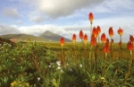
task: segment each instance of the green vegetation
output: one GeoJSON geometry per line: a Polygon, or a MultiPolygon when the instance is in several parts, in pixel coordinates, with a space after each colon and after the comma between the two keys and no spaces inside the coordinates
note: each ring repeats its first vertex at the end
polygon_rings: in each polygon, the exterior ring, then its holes
{"type": "Polygon", "coordinates": [[[129,61],[131,57],[134,58],[133,54],[132,57],[127,49],[127,48],[126,44],[123,44],[121,50],[118,46],[118,44],[113,44],[113,53],[109,52],[106,57],[104,52],[103,51],[103,44],[98,44],[98,46],[91,48],[90,44],[87,44],[84,50],[83,43],[76,43],[75,50],[73,43],[66,43],[63,48],[63,51],[61,48],[59,43],[38,43],[32,42],[24,43],[18,42],[15,46],[5,43],[4,44],[0,46],[0,87],[133,87],[134,85],[134,70],[133,63],[131,68],[130,69],[130,73],[128,72],[129,70],[130,62],[132,61],[129,61]],[[60,63],[59,61],[61,61],[61,65],[60,63]]]}

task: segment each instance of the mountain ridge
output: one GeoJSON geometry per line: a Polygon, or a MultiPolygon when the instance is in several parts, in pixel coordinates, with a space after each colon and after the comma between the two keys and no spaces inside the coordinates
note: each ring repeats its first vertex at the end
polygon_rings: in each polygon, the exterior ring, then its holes
{"type": "Polygon", "coordinates": [[[49,39],[49,41],[59,41],[62,36],[64,38],[66,42],[71,42],[71,40],[66,38],[63,36],[59,35],[47,30],[48,31],[46,31],[38,36],[44,38],[49,39]]]}
{"type": "Polygon", "coordinates": [[[70,40],[60,35],[59,35],[47,30],[47,31],[44,32],[38,36],[36,36],[28,34],[8,34],[2,35],[0,36],[1,38],[10,39],[17,39],[23,41],[27,40],[40,41],[44,41],[48,42],[53,41],[59,41],[61,37],[63,37],[64,38],[66,42],[70,42],[72,40],[70,40]]]}
{"type": "Polygon", "coordinates": [[[47,39],[38,37],[33,35],[25,34],[7,34],[5,35],[1,35],[0,37],[7,39],[17,39],[22,41],[29,40],[42,41],[47,41],[47,39]]]}

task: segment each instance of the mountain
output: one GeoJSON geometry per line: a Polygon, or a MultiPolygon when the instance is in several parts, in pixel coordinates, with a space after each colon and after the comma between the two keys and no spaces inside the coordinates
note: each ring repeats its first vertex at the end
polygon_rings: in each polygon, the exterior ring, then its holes
{"type": "Polygon", "coordinates": [[[61,37],[63,37],[64,38],[66,42],[70,42],[72,41],[66,38],[57,34],[53,33],[49,31],[45,31],[45,32],[38,36],[31,35],[25,34],[11,34],[1,35],[0,37],[6,39],[10,39],[15,40],[19,41],[17,40],[24,41],[30,40],[35,41],[47,41],[45,42],[50,41],[59,41],[61,37]]]}
{"type": "Polygon", "coordinates": [[[39,37],[48,39],[50,41],[59,41],[61,37],[63,37],[64,38],[66,42],[70,42],[72,41],[66,38],[57,34],[53,33],[49,31],[44,31],[46,32],[42,33],[39,37]]]}
{"type": "Polygon", "coordinates": [[[0,36],[1,37],[7,39],[14,39],[14,38],[18,40],[24,41],[27,40],[40,41],[49,41],[47,39],[39,37],[33,35],[23,34],[8,34],[0,36]]]}

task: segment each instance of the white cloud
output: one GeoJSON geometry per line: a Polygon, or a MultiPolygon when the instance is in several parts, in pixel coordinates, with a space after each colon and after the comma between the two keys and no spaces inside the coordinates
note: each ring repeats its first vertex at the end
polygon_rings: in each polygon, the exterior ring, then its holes
{"type": "Polygon", "coordinates": [[[96,14],[103,13],[106,15],[104,16],[109,16],[105,14],[108,14],[106,13],[114,14],[113,16],[117,15],[116,14],[120,15],[123,11],[124,13],[122,15],[132,14],[126,11],[129,10],[134,10],[133,6],[134,2],[133,0],[23,0],[26,2],[30,5],[33,5],[36,9],[32,12],[30,13],[33,15],[30,15],[30,20],[34,22],[39,23],[44,22],[46,20],[51,21],[48,19],[46,19],[50,17],[51,18],[59,18],[64,19],[65,17],[65,19],[79,17],[84,18],[85,14],[87,15],[91,10],[94,13],[98,13],[96,14]]]}
{"type": "Polygon", "coordinates": [[[0,25],[0,35],[9,34],[11,34],[20,33],[20,32],[17,27],[12,25],[13,26],[5,25],[0,25]]]}
{"type": "Polygon", "coordinates": [[[3,16],[15,18],[19,17],[19,13],[18,13],[17,9],[13,8],[6,8],[4,9],[2,15],[3,13],[3,16]]]}
{"type": "Polygon", "coordinates": [[[59,26],[53,25],[34,25],[32,26],[23,26],[19,27],[20,32],[22,32],[28,34],[32,34],[37,36],[41,34],[47,30],[48,30],[54,33],[61,34],[67,32],[64,30],[65,29],[59,26]]]}
{"type": "Polygon", "coordinates": [[[30,17],[30,20],[34,22],[39,23],[43,22],[45,19],[43,16],[33,16],[35,17],[30,17]]]}
{"type": "Polygon", "coordinates": [[[99,3],[104,0],[27,0],[27,1],[25,0],[25,2],[27,2],[31,4],[32,3],[37,7],[37,11],[49,16],[53,18],[62,17],[64,17],[74,13],[76,11],[86,7],[93,6],[93,4],[99,3]]]}

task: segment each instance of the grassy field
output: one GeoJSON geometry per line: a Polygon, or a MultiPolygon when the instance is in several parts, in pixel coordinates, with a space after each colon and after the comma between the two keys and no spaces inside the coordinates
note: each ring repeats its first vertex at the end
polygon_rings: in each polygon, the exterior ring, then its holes
{"type": "Polygon", "coordinates": [[[123,38],[122,37],[123,33],[123,29],[119,28],[117,32],[118,32],[120,38],[119,43],[114,43],[113,37],[114,33],[113,29],[114,28],[110,27],[108,32],[110,37],[110,39],[107,38],[105,33],[102,33],[100,38],[100,36],[101,30],[99,26],[95,27],[92,26],[94,17],[92,13],[89,13],[89,18],[91,26],[90,30],[91,34],[90,41],[88,41],[88,37],[85,33],[84,35],[82,30],[80,30],[79,37],[80,38],[82,42],[76,42],[76,36],[74,33],[72,36],[72,42],[68,43],[66,43],[64,38],[62,36],[59,42],[53,42],[49,43],[45,42],[33,42],[30,40],[26,42],[17,42],[13,40],[15,43],[12,42],[8,40],[9,41],[4,42],[5,40],[1,41],[0,48],[0,87],[134,87],[134,53],[133,55],[134,47],[134,38],[131,34],[128,43],[122,43],[123,38]],[[8,44],[11,43],[13,44],[8,44]]]}
{"type": "Polygon", "coordinates": [[[80,42],[76,43],[75,48],[73,43],[65,43],[63,47],[63,49],[58,42],[52,43],[38,43],[34,42],[22,43],[18,42],[17,41],[16,46],[10,46],[12,45],[6,43],[1,46],[0,49],[0,87],[133,87],[134,85],[134,67],[133,61],[132,63],[134,57],[127,48],[127,44],[123,44],[121,50],[117,43],[113,44],[111,49],[109,53],[107,53],[107,54],[103,52],[103,48],[104,44],[100,43],[96,46],[92,47],[88,42],[86,46],[84,44],[80,42]]]}
{"type": "MultiPolygon", "coordinates": [[[[81,53],[85,51],[88,52],[94,51],[96,48],[97,54],[97,55],[101,57],[104,56],[103,47],[104,44],[102,43],[100,43],[96,46],[98,46],[98,48],[94,47],[91,49],[91,47],[90,43],[86,43],[88,44],[86,46],[84,50],[84,44],[82,42],[78,42],[75,44],[75,48],[74,49],[74,44],[72,42],[69,42],[65,43],[65,44],[63,48],[65,52],[67,51],[71,51],[71,53],[74,53],[74,51],[81,54],[81,53]]],[[[112,45],[113,55],[112,57],[115,58],[121,58],[125,59],[129,58],[130,53],[128,49],[127,51],[127,44],[126,43],[122,44],[122,46],[121,50],[118,44],[119,43],[115,43],[112,45]]],[[[52,42],[50,43],[43,43],[42,45],[47,48],[51,50],[52,51],[56,51],[60,52],[61,51],[61,47],[59,43],[60,42],[53,42],[55,43],[52,42]]],[[[110,53],[109,54],[110,56],[110,53]]]]}

